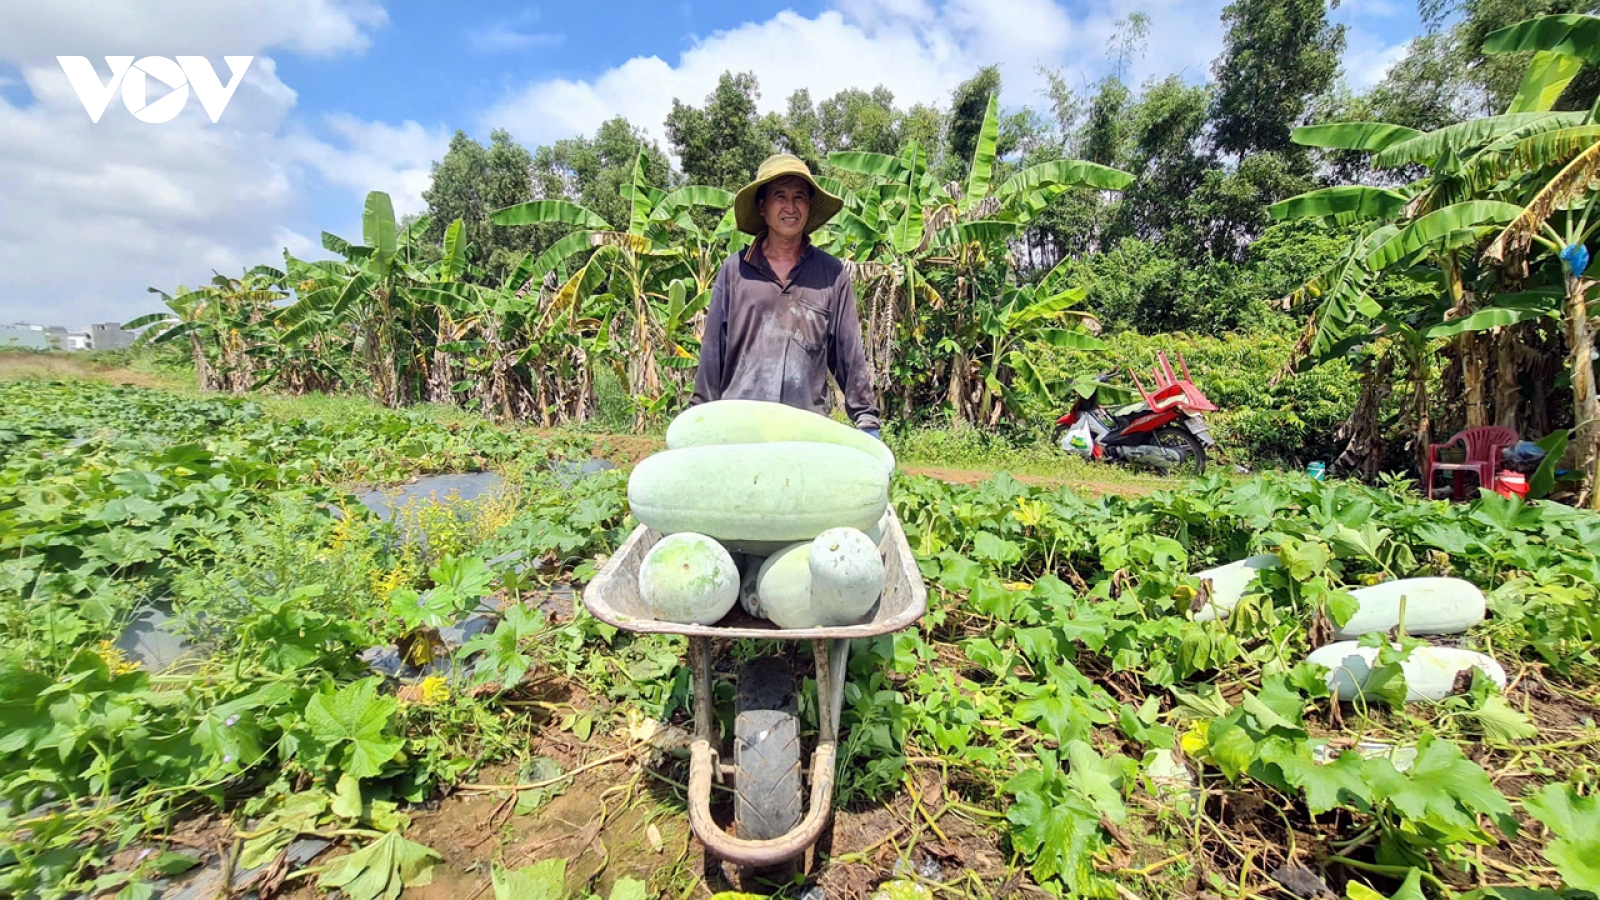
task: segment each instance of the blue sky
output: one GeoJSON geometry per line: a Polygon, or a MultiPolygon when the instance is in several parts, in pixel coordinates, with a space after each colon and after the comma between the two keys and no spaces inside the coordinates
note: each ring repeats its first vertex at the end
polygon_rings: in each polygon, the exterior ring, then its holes
{"type": "MultiPolygon", "coordinates": [[[[368,189],[387,190],[401,212],[420,210],[429,170],[457,128],[484,140],[492,127],[504,127],[529,147],[586,132],[618,113],[662,140],[662,119],[675,97],[698,104],[724,69],[757,73],[764,108],[779,108],[793,89],[807,86],[817,100],[846,87],[888,86],[902,103],[945,101],[951,88],[982,64],[1001,65],[1005,106],[1041,102],[1043,65],[1084,86],[1107,70],[1106,45],[1117,20],[1137,10],[1153,20],[1146,51],[1132,66],[1133,81],[1175,73],[1202,80],[1222,45],[1221,0],[850,0],[546,4],[382,2],[378,0],[14,0],[0,9],[0,232],[0,264],[11,277],[0,286],[0,319],[80,326],[90,321],[125,320],[154,309],[145,287],[200,283],[215,270],[235,273],[258,262],[281,263],[283,249],[314,256],[322,229],[358,238],[360,201],[368,189]],[[99,123],[91,123],[55,56],[86,55],[107,79],[106,55],[204,55],[225,75],[224,54],[256,57],[219,122],[212,124],[192,97],[179,117],[161,125],[138,121],[114,98],[99,123]]],[[[1331,17],[1350,28],[1344,77],[1356,89],[1374,83],[1420,29],[1415,4],[1403,0],[1343,0],[1331,17]]]]}

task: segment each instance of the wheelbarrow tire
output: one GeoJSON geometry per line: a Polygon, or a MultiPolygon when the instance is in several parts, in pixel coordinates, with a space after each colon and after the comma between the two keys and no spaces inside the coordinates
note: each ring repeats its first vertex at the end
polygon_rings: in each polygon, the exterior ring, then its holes
{"type": "Polygon", "coordinates": [[[735,834],[742,839],[765,840],[783,837],[798,825],[802,815],[801,746],[793,672],[784,661],[777,659],[758,659],[745,664],[739,673],[734,734],[735,794],[735,834]]]}

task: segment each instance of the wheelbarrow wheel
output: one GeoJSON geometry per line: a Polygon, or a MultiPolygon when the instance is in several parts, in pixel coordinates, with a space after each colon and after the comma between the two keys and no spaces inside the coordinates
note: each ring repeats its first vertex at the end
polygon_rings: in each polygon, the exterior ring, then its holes
{"type": "Polygon", "coordinates": [[[734,734],[735,794],[735,833],[738,838],[764,840],[783,837],[799,824],[802,812],[801,747],[793,672],[783,660],[759,658],[744,665],[739,673],[734,734]]]}

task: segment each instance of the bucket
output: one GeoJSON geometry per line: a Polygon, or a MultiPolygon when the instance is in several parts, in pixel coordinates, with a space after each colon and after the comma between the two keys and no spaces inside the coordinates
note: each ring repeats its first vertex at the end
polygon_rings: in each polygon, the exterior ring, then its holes
{"type": "Polygon", "coordinates": [[[1309,477],[1317,481],[1324,481],[1326,474],[1326,466],[1324,462],[1320,461],[1314,461],[1307,466],[1306,473],[1309,477]]]}
{"type": "Polygon", "coordinates": [[[1495,492],[1508,499],[1514,495],[1520,498],[1526,498],[1529,492],[1528,480],[1524,474],[1512,471],[1502,471],[1496,475],[1494,488],[1495,492]]]}

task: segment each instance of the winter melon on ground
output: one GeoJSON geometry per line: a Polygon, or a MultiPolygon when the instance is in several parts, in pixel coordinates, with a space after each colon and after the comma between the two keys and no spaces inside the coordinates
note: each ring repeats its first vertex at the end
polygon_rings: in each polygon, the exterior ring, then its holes
{"type": "Polygon", "coordinates": [[[808,541],[831,527],[871,528],[887,509],[889,473],[875,457],[839,444],[808,442],[772,443],[686,447],[655,454],[638,464],[629,479],[630,508],[641,523],[664,534],[695,532],[725,541],[743,551],[754,552],[744,541],[808,541]]]}
{"type": "Polygon", "coordinates": [[[1279,567],[1279,558],[1274,554],[1260,554],[1235,562],[1196,573],[1194,577],[1211,582],[1209,602],[1193,614],[1194,621],[1208,621],[1226,618],[1238,601],[1257,579],[1260,570],[1279,567]]]}
{"type": "Polygon", "coordinates": [[[763,615],[781,628],[792,629],[817,627],[823,623],[812,604],[809,559],[813,546],[812,541],[801,541],[793,544],[767,558],[757,573],[757,591],[759,607],[763,615]]]}
{"type": "MultiPolygon", "coordinates": [[[[1458,675],[1476,667],[1503,689],[1507,682],[1505,670],[1493,659],[1482,653],[1454,647],[1422,646],[1414,649],[1400,665],[1408,690],[1407,702],[1442,700],[1454,693],[1458,675]]],[[[1375,664],[1379,648],[1361,647],[1357,641],[1340,641],[1320,647],[1308,655],[1307,660],[1330,669],[1327,679],[1328,686],[1340,700],[1352,700],[1359,696],[1375,664]]]]}
{"type": "Polygon", "coordinates": [[[1405,598],[1405,631],[1411,634],[1457,634],[1484,620],[1486,613],[1485,595],[1478,587],[1462,579],[1441,577],[1426,577],[1397,580],[1350,591],[1361,606],[1345,625],[1335,628],[1336,639],[1353,639],[1365,634],[1388,632],[1399,624],[1401,597],[1405,598]]]}
{"type": "Polygon", "coordinates": [[[710,625],[721,619],[737,601],[740,581],[738,571],[729,553],[713,539],[700,534],[680,533],[667,536],[653,546],[640,565],[638,580],[640,593],[652,615],[661,620],[679,623],[710,625]]]}
{"type": "Polygon", "coordinates": [[[676,416],[668,428],[666,438],[668,449],[702,446],[800,441],[830,443],[853,448],[872,456],[892,473],[895,466],[894,454],[882,442],[855,428],[839,423],[819,414],[773,402],[733,399],[709,402],[692,407],[676,416]]]}
{"type": "Polygon", "coordinates": [[[829,625],[849,625],[858,623],[866,616],[882,593],[886,571],[876,544],[864,532],[851,528],[836,528],[823,532],[812,541],[808,561],[811,601],[819,618],[829,625]]]}

